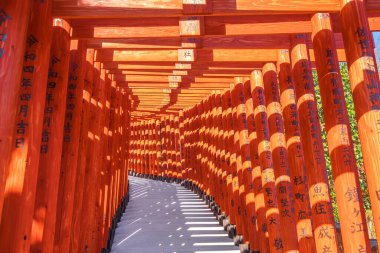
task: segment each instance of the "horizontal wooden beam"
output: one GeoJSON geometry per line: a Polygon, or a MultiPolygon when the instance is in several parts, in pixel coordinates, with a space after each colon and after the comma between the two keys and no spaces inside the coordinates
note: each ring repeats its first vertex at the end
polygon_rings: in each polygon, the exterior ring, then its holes
{"type": "MultiPolygon", "coordinates": [[[[150,17],[181,16],[184,8],[182,0],[152,0],[148,1],[144,0],[127,1],[113,0],[103,1],[105,0],[82,0],[79,2],[76,0],[54,0],[53,11],[55,16],[72,19],[76,19],[85,17],[90,18],[150,17]]],[[[331,12],[336,12],[340,10],[340,0],[293,0],[263,0],[259,1],[245,0],[212,0],[212,14],[217,15],[263,14],[296,13],[331,12]]]]}
{"type": "MultiPolygon", "coordinates": [[[[175,65],[179,64],[168,62],[146,61],[148,62],[104,62],[104,68],[110,70],[171,70],[180,69],[175,65]]],[[[262,68],[262,63],[254,62],[206,62],[199,61],[189,64],[191,69],[198,70],[202,70],[206,69],[211,70],[219,70],[223,71],[228,70],[243,70],[252,71],[253,69],[257,69],[262,68]]]]}
{"type": "MultiPolygon", "coordinates": [[[[277,61],[277,50],[273,49],[212,49],[214,50],[206,49],[197,49],[197,60],[205,62],[248,62],[258,62],[277,61]]],[[[120,62],[137,61],[148,62],[160,61],[177,63],[179,55],[177,50],[113,50],[99,49],[95,60],[102,62],[120,62]]]]}
{"type": "Polygon", "coordinates": [[[157,37],[153,39],[148,37],[149,38],[121,38],[123,39],[117,38],[93,38],[87,39],[87,43],[88,47],[98,49],[102,48],[119,49],[176,49],[181,48],[181,37],[157,37]]]}
{"type": "MultiPolygon", "coordinates": [[[[277,62],[277,50],[271,49],[216,49],[212,50],[200,49],[197,52],[197,59],[202,62],[228,62],[232,63],[237,62],[257,62],[261,63],[272,62],[277,62]]],[[[97,52],[96,61],[105,62],[123,62],[134,61],[148,62],[163,61],[175,63],[178,59],[178,52],[174,50],[107,50],[102,49],[97,52]]],[[[339,61],[346,61],[345,53],[343,49],[338,49],[338,53],[339,61]]],[[[309,49],[311,61],[314,61],[314,49],[309,49]]]]}
{"type": "Polygon", "coordinates": [[[150,37],[148,38],[163,37],[179,37],[180,35],[179,31],[178,18],[162,18],[144,19],[138,18],[140,19],[97,19],[85,22],[81,21],[73,21],[72,24],[73,28],[71,37],[80,39],[99,38],[143,38],[150,37]],[[122,27],[120,24],[122,22],[122,27]]]}

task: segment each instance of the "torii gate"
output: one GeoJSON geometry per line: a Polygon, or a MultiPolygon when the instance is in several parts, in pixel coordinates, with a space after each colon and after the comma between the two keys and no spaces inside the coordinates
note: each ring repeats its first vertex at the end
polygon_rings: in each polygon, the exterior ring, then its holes
{"type": "Polygon", "coordinates": [[[209,201],[238,244],[247,252],[339,252],[341,247],[347,252],[371,252],[370,244],[350,126],[338,62],[347,62],[376,234],[380,238],[380,111],[379,76],[375,58],[372,31],[380,30],[380,2],[376,0],[141,0],[134,1],[114,0],[0,0],[0,252],[14,253],[31,252],[107,252],[111,247],[116,224],[128,201],[128,172],[157,179],[181,181],[209,201]],[[340,223],[339,234],[335,225],[312,73],[314,67],[317,71],[340,223]]]}

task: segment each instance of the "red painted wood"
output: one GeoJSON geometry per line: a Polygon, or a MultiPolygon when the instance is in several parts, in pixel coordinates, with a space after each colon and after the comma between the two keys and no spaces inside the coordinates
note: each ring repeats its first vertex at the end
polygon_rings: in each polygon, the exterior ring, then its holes
{"type": "Polygon", "coordinates": [[[226,96],[227,104],[229,108],[227,112],[227,123],[229,130],[228,142],[229,150],[229,161],[231,180],[231,192],[230,203],[232,212],[234,217],[230,220],[231,224],[236,225],[236,235],[242,235],[241,205],[239,193],[239,186],[237,166],[237,152],[235,148],[235,134],[234,125],[233,120],[234,122],[234,116],[236,109],[233,105],[233,93],[231,89],[230,91],[226,91],[226,96]]]}
{"type": "Polygon", "coordinates": [[[102,202],[103,194],[102,188],[103,184],[102,177],[104,175],[103,170],[104,168],[103,163],[106,157],[106,151],[105,147],[107,143],[105,132],[107,123],[106,120],[108,111],[107,108],[107,99],[108,91],[106,81],[106,70],[100,65],[99,76],[100,74],[99,95],[98,108],[98,112],[100,116],[99,125],[99,151],[98,166],[97,171],[98,169],[96,180],[93,186],[95,208],[94,208],[91,238],[89,247],[90,251],[97,252],[101,251],[102,232],[103,212],[103,200],[102,202]]]}
{"type": "Polygon", "coordinates": [[[34,220],[31,235],[31,248],[30,252],[53,252],[56,217],[58,193],[59,188],[60,172],[66,106],[66,96],[67,92],[70,54],[70,44],[69,31],[64,23],[56,22],[62,26],[55,26],[53,29],[53,34],[50,55],[50,61],[46,95],[42,134],[42,141],[40,151],[40,159],[34,213],[34,220]]]}
{"type": "MultiPolygon", "coordinates": [[[[12,20],[8,20],[0,26],[0,33],[7,34],[5,45],[2,49],[5,53],[0,59],[0,92],[1,96],[0,109],[1,113],[0,170],[0,252],[29,252],[31,240],[30,231],[32,226],[40,152],[41,139],[44,110],[47,78],[48,74],[50,48],[52,32],[52,27],[45,24],[52,24],[51,9],[51,2],[47,1],[43,3],[36,2],[31,5],[15,1],[7,3],[4,11],[13,16],[12,20]],[[11,108],[13,97],[17,94],[21,94],[15,98],[15,108],[11,108]],[[29,7],[33,7],[28,28],[29,7]],[[4,130],[9,130],[11,135],[4,137],[4,130]],[[16,117],[14,122],[9,122],[13,113],[16,117]],[[8,101],[5,105],[2,95],[6,95],[8,101]],[[9,51],[12,44],[15,50],[9,51]],[[8,150],[12,152],[11,156],[7,155],[8,150]],[[34,71],[24,71],[29,69],[28,65],[34,71]],[[26,59],[21,57],[29,55],[26,59]],[[26,79],[25,83],[20,81],[26,79]],[[4,125],[8,129],[3,129],[4,125]]],[[[0,8],[4,7],[1,1],[0,8]]]]}
{"type": "Polygon", "coordinates": [[[273,161],[273,166],[276,183],[276,187],[278,199],[278,203],[280,214],[281,230],[283,241],[284,251],[299,250],[297,236],[294,208],[294,200],[292,196],[292,188],[288,160],[288,154],[285,137],[284,128],[284,122],[282,114],[282,108],[280,102],[280,97],[275,63],[266,63],[263,67],[263,74],[264,90],[266,105],[270,138],[270,143],[273,161]]]}
{"type": "Polygon", "coordinates": [[[187,179],[188,176],[187,173],[185,162],[185,131],[184,114],[182,110],[179,113],[179,120],[178,118],[179,124],[179,142],[180,166],[181,170],[180,179],[187,179]]]}
{"type": "Polygon", "coordinates": [[[279,50],[278,55],[277,68],[280,93],[280,99],[284,121],[286,144],[289,156],[288,157],[290,174],[290,178],[292,183],[292,189],[294,200],[295,215],[297,224],[297,231],[299,247],[300,252],[316,252],[315,242],[314,237],[310,212],[310,203],[308,195],[308,189],[306,171],[304,152],[302,144],[300,129],[299,115],[296,102],[295,87],[291,70],[291,65],[290,61],[289,50],[279,50]]]}
{"type": "Polygon", "coordinates": [[[270,136],[268,122],[265,96],[264,91],[263,77],[261,71],[256,70],[251,73],[251,91],[253,99],[254,113],[258,141],[259,143],[258,148],[259,160],[262,171],[262,186],[264,190],[264,195],[265,205],[267,209],[266,217],[267,219],[267,227],[269,235],[269,244],[271,252],[284,252],[284,245],[283,236],[281,232],[280,215],[279,211],[277,190],[275,184],[275,173],[273,168],[272,151],[271,153],[270,136]]]}
{"type": "Polygon", "coordinates": [[[12,150],[14,147],[14,128],[9,126],[14,126],[16,122],[17,110],[17,106],[19,98],[19,84],[22,79],[24,58],[24,51],[26,43],[29,19],[31,8],[31,1],[26,2],[21,0],[15,1],[0,0],[0,7],[1,18],[0,25],[0,84],[0,118],[0,151],[1,154],[0,159],[0,215],[2,211],[4,199],[4,192],[6,185],[6,179],[8,172],[8,167],[12,150]]]}
{"type": "Polygon", "coordinates": [[[175,134],[175,146],[176,144],[175,153],[175,158],[177,174],[177,179],[181,179],[182,178],[182,174],[181,157],[181,151],[180,132],[180,125],[179,116],[175,116],[174,120],[175,134]]]}
{"type": "Polygon", "coordinates": [[[364,165],[367,177],[368,190],[370,195],[374,224],[375,222],[376,237],[380,239],[380,171],[379,167],[380,161],[380,147],[379,124],[380,120],[379,109],[379,76],[377,70],[372,38],[369,28],[365,5],[365,2],[361,0],[340,0],[342,7],[340,16],[343,36],[351,84],[360,139],[363,153],[364,165]]]}
{"type": "MultiPolygon", "coordinates": [[[[327,249],[333,253],[338,252],[338,248],[334,221],[328,184],[326,164],[321,136],[321,132],[320,123],[318,117],[317,107],[309,59],[304,35],[294,35],[292,38],[292,48],[291,53],[292,67],[296,92],[296,100],[300,118],[301,134],[302,143],[305,157],[307,176],[307,180],[309,187],[309,195],[311,207],[314,233],[315,237],[317,252],[322,252],[327,249]],[[329,236],[319,236],[320,234],[329,236]]],[[[302,184],[305,182],[301,179],[293,179],[293,183],[302,184]]]]}
{"type": "Polygon", "coordinates": [[[362,197],[352,138],[342,81],[339,71],[339,65],[330,18],[328,14],[317,13],[312,17],[313,31],[312,37],[314,46],[320,91],[327,135],[327,140],[333,173],[334,181],[334,186],[336,194],[344,250],[353,252],[370,249],[369,242],[368,231],[362,197]]]}
{"type": "Polygon", "coordinates": [[[247,122],[248,135],[250,146],[249,148],[251,161],[252,171],[252,176],[254,195],[254,202],[256,214],[254,227],[258,228],[257,229],[257,235],[254,242],[250,247],[251,250],[258,250],[261,252],[269,252],[269,246],[268,235],[266,232],[267,223],[266,220],[266,208],[264,198],[264,194],[262,186],[261,169],[259,162],[258,145],[257,133],[256,130],[254,116],[253,98],[252,96],[250,82],[246,81],[244,84],[244,91],[247,122]]]}
{"type": "MultiPolygon", "coordinates": [[[[116,109],[118,101],[116,94],[116,87],[112,81],[110,87],[110,105],[109,128],[109,144],[107,149],[108,151],[107,153],[109,157],[109,162],[107,163],[108,179],[109,191],[108,189],[107,214],[108,226],[110,226],[112,222],[113,215],[115,210],[114,202],[115,196],[115,189],[114,191],[115,183],[115,169],[114,163],[116,162],[114,153],[117,146],[117,129],[118,125],[116,109]]],[[[138,133],[138,128],[137,124],[133,124],[134,134],[134,138],[135,142],[133,146],[135,152],[134,154],[135,162],[134,166],[135,172],[139,172],[138,163],[139,158],[137,152],[138,147],[137,143],[138,133]]]]}
{"type": "Polygon", "coordinates": [[[90,49],[87,49],[86,56],[85,70],[84,89],[82,100],[83,100],[82,117],[82,123],[80,135],[79,149],[81,154],[78,158],[78,166],[76,178],[76,182],[74,203],[74,207],[73,217],[70,240],[70,252],[77,253],[79,249],[79,241],[81,233],[81,221],[82,212],[85,178],[86,160],[88,147],[90,140],[88,135],[91,119],[92,96],[93,88],[93,66],[94,50],[90,49]]]}
{"type": "Polygon", "coordinates": [[[229,122],[229,117],[230,107],[228,103],[227,96],[228,91],[223,94],[221,98],[223,114],[222,117],[223,139],[223,144],[222,159],[224,174],[223,179],[224,177],[224,184],[225,188],[223,194],[223,200],[225,208],[225,215],[229,220],[230,224],[236,224],[235,217],[231,204],[232,196],[232,176],[230,172],[230,161],[229,138],[230,133],[229,128],[230,127],[229,122]]]}
{"type": "Polygon", "coordinates": [[[111,173],[110,169],[111,163],[111,155],[110,153],[112,145],[111,117],[111,80],[108,75],[105,75],[105,93],[104,118],[105,122],[104,127],[102,132],[103,146],[103,161],[101,169],[101,183],[100,190],[99,194],[100,206],[98,221],[99,226],[98,233],[98,249],[107,245],[107,241],[109,233],[109,228],[111,224],[111,215],[109,211],[110,199],[110,187],[111,173]]]}
{"type": "Polygon", "coordinates": [[[79,144],[80,129],[82,122],[82,98],[84,86],[84,72],[86,52],[86,43],[82,41],[71,41],[69,75],[66,104],[66,110],[64,128],[64,138],[62,152],[61,171],[57,207],[57,215],[54,248],[54,252],[69,252],[70,236],[74,206],[75,187],[78,164],[79,144]]]}
{"type": "Polygon", "coordinates": [[[244,241],[248,242],[252,249],[258,249],[255,238],[258,236],[255,225],[256,213],[254,202],[253,171],[252,169],[249,138],[247,122],[247,111],[245,106],[244,83],[246,81],[241,78],[236,78],[235,82],[234,91],[235,93],[232,100],[236,108],[236,116],[234,117],[235,135],[238,142],[236,143],[240,152],[237,160],[241,167],[241,180],[238,184],[242,185],[243,197],[243,208],[242,212],[246,231],[243,235],[244,241]]]}

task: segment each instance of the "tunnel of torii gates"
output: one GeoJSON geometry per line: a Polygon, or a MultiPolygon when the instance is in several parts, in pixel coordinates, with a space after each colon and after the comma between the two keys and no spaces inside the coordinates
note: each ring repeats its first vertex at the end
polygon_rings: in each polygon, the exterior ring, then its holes
{"type": "Polygon", "coordinates": [[[380,30],[380,0],[218,0],[0,0],[0,253],[76,253],[109,252],[117,223],[128,202],[128,174],[154,179],[180,182],[207,200],[235,239],[235,243],[249,246],[249,252],[310,252],[329,253],[342,252],[363,253],[372,251],[355,157],[352,137],[338,62],[347,62],[376,237],[380,239],[380,106],[379,77],[375,58],[372,31],[380,30]],[[312,74],[314,67],[317,72],[338,211],[339,223],[334,220],[327,170],[312,74]]]}

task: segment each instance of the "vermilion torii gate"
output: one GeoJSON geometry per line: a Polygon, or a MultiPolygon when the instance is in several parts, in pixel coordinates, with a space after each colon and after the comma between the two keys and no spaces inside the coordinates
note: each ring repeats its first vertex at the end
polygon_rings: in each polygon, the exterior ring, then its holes
{"type": "Polygon", "coordinates": [[[117,223],[128,201],[128,170],[135,175],[180,182],[197,192],[206,199],[237,244],[246,252],[372,252],[339,63],[347,62],[376,236],[380,239],[380,107],[379,76],[375,58],[372,31],[380,30],[380,2],[376,0],[140,0],[133,1],[114,0],[0,0],[0,252],[14,253],[41,252],[53,253],[109,252],[117,223]],[[323,142],[328,145],[339,219],[339,229],[334,220],[323,142]],[[317,72],[327,138],[323,140],[312,73],[313,68],[317,72]]]}

